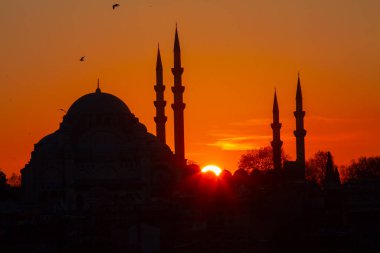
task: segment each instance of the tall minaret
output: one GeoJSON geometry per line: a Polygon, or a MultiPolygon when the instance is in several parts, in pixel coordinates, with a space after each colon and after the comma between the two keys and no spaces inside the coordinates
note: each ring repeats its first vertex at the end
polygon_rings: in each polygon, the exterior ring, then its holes
{"type": "Polygon", "coordinates": [[[154,118],[154,120],[156,124],[156,135],[158,138],[162,143],[166,143],[166,135],[165,124],[167,120],[167,118],[165,115],[165,110],[166,102],[164,99],[164,93],[165,87],[163,83],[163,71],[159,46],[158,49],[157,55],[156,70],[156,84],[154,87],[156,94],[156,101],[154,101],[154,105],[156,108],[156,115],[154,118]]]}
{"type": "Polygon", "coordinates": [[[275,170],[280,170],[282,166],[281,165],[281,148],[283,143],[280,138],[280,130],[282,125],[279,121],[279,109],[277,99],[276,90],[274,95],[273,114],[273,122],[271,125],[271,127],[273,131],[273,140],[271,143],[272,148],[273,152],[273,165],[275,170]]]}
{"type": "Polygon", "coordinates": [[[304,169],[305,165],[305,147],[304,138],[306,134],[306,130],[304,128],[304,121],[305,111],[303,111],[302,93],[301,88],[299,73],[298,74],[297,90],[296,97],[296,111],[294,111],[294,115],[296,119],[296,129],[294,132],[294,134],[296,138],[296,144],[297,160],[296,160],[304,169]]]}
{"type": "Polygon", "coordinates": [[[172,68],[172,72],[174,76],[174,86],[172,87],[172,91],[174,95],[174,102],[172,106],[174,113],[174,132],[175,150],[175,154],[177,159],[180,164],[185,164],[185,159],[184,136],[184,116],[183,112],[185,108],[185,104],[183,102],[183,93],[185,88],[182,84],[182,75],[184,70],[181,66],[181,62],[180,47],[178,35],[177,26],[175,31],[174,54],[174,67],[172,68]]]}

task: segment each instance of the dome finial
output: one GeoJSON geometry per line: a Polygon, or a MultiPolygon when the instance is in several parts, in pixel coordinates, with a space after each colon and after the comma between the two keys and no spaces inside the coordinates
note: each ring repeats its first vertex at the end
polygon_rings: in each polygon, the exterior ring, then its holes
{"type": "Polygon", "coordinates": [[[97,86],[96,93],[101,93],[100,86],[100,82],[98,77],[97,86]]]}

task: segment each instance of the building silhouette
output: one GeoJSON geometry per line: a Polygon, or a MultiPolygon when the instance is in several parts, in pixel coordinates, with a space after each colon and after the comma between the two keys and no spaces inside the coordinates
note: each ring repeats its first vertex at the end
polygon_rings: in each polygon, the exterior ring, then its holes
{"type": "Polygon", "coordinates": [[[174,78],[174,84],[172,90],[174,97],[174,103],[172,104],[172,108],[174,112],[174,138],[175,154],[177,161],[181,164],[185,165],[185,151],[184,128],[184,114],[183,112],[185,108],[185,104],[183,102],[183,93],[185,88],[182,84],[182,76],[184,69],[181,64],[181,52],[178,33],[177,26],[175,31],[174,52],[174,68],[173,66],[172,71],[174,78]]]}
{"type": "Polygon", "coordinates": [[[273,170],[248,172],[241,168],[232,173],[224,169],[219,177],[209,173],[199,173],[199,165],[186,165],[184,134],[184,112],[181,57],[177,28],[175,33],[173,74],[174,78],[173,95],[175,153],[166,144],[165,122],[166,124],[163,71],[159,47],[157,52],[155,93],[156,122],[156,136],[148,132],[122,100],[101,90],[99,80],[95,92],[84,95],[75,101],[64,116],[58,130],[40,140],[35,146],[30,160],[22,170],[22,188],[26,202],[0,203],[0,252],[109,252],[156,253],[195,252],[202,253],[259,252],[263,253],[292,252],[320,253],[325,252],[378,252],[380,248],[377,231],[380,223],[380,190],[378,181],[342,185],[331,155],[327,156],[324,184],[320,187],[305,180],[305,142],[304,115],[300,80],[298,75],[295,116],[296,128],[297,160],[282,163],[279,109],[276,90],[274,94],[272,132],[273,170]]]}
{"type": "Polygon", "coordinates": [[[146,128],[131,112],[125,103],[115,96],[104,92],[98,87],[95,92],[83,96],[72,104],[57,131],[45,137],[36,144],[30,160],[22,171],[22,183],[28,202],[50,203],[66,209],[75,209],[93,205],[100,205],[112,201],[143,202],[148,200],[171,181],[176,181],[177,173],[173,155],[169,147],[156,137],[147,132],[146,128]]]}
{"type": "Polygon", "coordinates": [[[156,84],[154,87],[156,94],[156,101],[154,101],[154,105],[156,108],[156,115],[154,118],[154,120],[156,124],[156,135],[159,140],[163,143],[166,143],[166,131],[165,126],[167,119],[165,115],[165,110],[166,102],[164,99],[164,95],[165,87],[163,83],[163,70],[160,52],[159,46],[158,48],[157,54],[156,73],[156,84]]]}
{"type": "Polygon", "coordinates": [[[275,90],[274,98],[272,114],[273,112],[273,121],[271,125],[273,138],[271,142],[272,149],[273,153],[273,167],[277,173],[282,169],[289,177],[305,180],[305,141],[306,131],[304,128],[304,120],[305,112],[303,109],[303,103],[301,87],[299,74],[298,73],[296,96],[296,111],[294,111],[294,115],[296,120],[296,129],[294,132],[296,139],[296,161],[285,161],[283,165],[281,156],[282,152],[281,148],[283,143],[280,137],[280,130],[282,126],[279,120],[279,109],[277,97],[277,93],[275,90]]]}
{"type": "Polygon", "coordinates": [[[297,84],[296,103],[296,111],[294,111],[294,115],[296,119],[296,129],[294,132],[294,134],[296,138],[296,146],[297,160],[296,160],[299,165],[304,168],[305,166],[305,144],[304,139],[306,134],[306,130],[304,128],[304,120],[305,112],[303,108],[302,94],[299,73],[298,76],[297,84]]]}
{"type": "Polygon", "coordinates": [[[183,173],[185,164],[183,111],[185,106],[182,96],[184,89],[181,76],[182,72],[178,32],[176,27],[175,33],[174,52],[174,66],[172,70],[174,77],[174,85],[172,89],[174,96],[174,123],[175,155],[166,144],[165,124],[167,120],[165,113],[165,106],[162,62],[159,47],[157,52],[156,75],[156,100],[154,104],[156,108],[156,136],[148,133],[146,127],[140,123],[124,102],[114,95],[102,92],[99,85],[99,81],[95,92],[83,96],[72,104],[57,131],[45,137],[36,144],[29,163],[21,170],[22,176],[22,184],[28,201],[36,203],[49,203],[53,206],[65,209],[74,209],[119,202],[142,203],[146,202],[160,194],[168,191],[175,185],[183,173]]]}
{"type": "Polygon", "coordinates": [[[273,151],[273,166],[275,170],[279,171],[282,167],[281,154],[281,150],[283,142],[281,141],[280,136],[280,130],[282,125],[279,121],[279,110],[276,91],[275,92],[274,96],[273,111],[273,122],[271,125],[271,127],[273,131],[273,139],[271,143],[271,144],[273,151]]]}

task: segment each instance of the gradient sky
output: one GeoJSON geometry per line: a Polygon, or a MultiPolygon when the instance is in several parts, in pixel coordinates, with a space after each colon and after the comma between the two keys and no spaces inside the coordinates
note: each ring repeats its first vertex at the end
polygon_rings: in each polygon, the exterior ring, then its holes
{"type": "Polygon", "coordinates": [[[168,102],[166,113],[168,117],[167,132],[169,145],[173,147],[173,115],[170,105],[174,99],[169,87],[173,85],[173,78],[170,72],[173,62],[172,53],[175,23],[178,22],[184,69],[183,82],[186,87],[184,99],[187,106],[185,110],[185,134],[187,158],[203,165],[213,163],[232,171],[236,169],[239,156],[244,150],[269,145],[271,138],[271,118],[274,87],[277,87],[284,149],[294,160],[295,148],[293,133],[295,126],[294,116],[297,72],[300,71],[304,99],[307,158],[319,150],[331,150],[338,164],[346,164],[352,159],[364,155],[380,155],[380,14],[380,1],[376,0],[280,0],[276,1],[232,0],[119,0],[120,8],[112,11],[113,0],[1,0],[0,5],[0,120],[0,167],[8,174],[19,171],[28,161],[34,144],[59,127],[63,114],[58,108],[68,109],[79,96],[95,91],[97,78],[100,78],[102,90],[120,97],[147,128],[154,134],[155,66],[157,43],[160,43],[166,89],[165,97],[168,102]],[[78,62],[82,55],[86,56],[86,62],[78,62]]]}

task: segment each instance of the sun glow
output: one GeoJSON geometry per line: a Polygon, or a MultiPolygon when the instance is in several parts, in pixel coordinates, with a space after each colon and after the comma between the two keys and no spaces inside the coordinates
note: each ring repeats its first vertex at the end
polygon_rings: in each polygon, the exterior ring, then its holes
{"type": "Polygon", "coordinates": [[[208,165],[204,167],[203,167],[201,171],[203,173],[210,172],[210,171],[214,173],[217,176],[219,176],[222,171],[222,169],[215,165],[208,165]]]}

